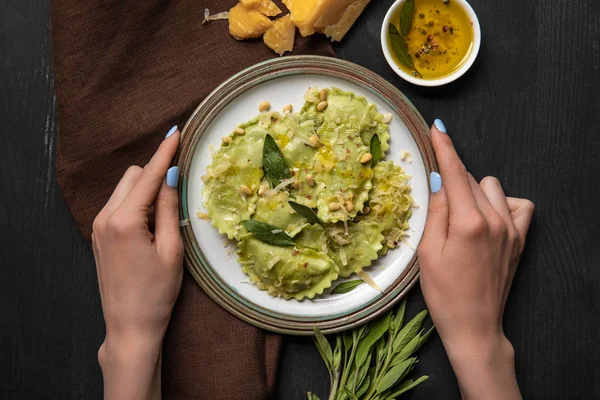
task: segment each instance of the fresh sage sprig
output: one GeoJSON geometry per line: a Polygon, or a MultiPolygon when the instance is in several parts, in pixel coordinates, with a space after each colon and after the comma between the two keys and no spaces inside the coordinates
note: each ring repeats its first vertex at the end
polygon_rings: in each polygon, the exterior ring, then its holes
{"type": "Polygon", "coordinates": [[[312,209],[306,206],[300,204],[293,201],[288,201],[289,204],[295,212],[307,219],[309,223],[314,224],[318,224],[323,225],[323,223],[312,209]]]}
{"type": "Polygon", "coordinates": [[[372,168],[380,161],[382,157],[381,144],[379,136],[376,134],[374,134],[371,139],[370,144],[370,152],[372,155],[372,161],[371,166],[372,168]]]}
{"type": "MultiPolygon", "coordinates": [[[[413,355],[428,338],[434,328],[425,331],[422,326],[428,312],[424,310],[403,326],[406,300],[403,300],[395,312],[391,311],[371,322],[353,330],[336,335],[334,349],[315,325],[315,344],[325,363],[330,375],[330,391],[329,400],[392,400],[426,380],[428,376],[422,376],[415,380],[406,378],[418,361],[413,355]]],[[[308,400],[319,400],[315,393],[308,393],[308,400]]]]}
{"type": "Polygon", "coordinates": [[[332,289],[330,293],[333,294],[342,294],[347,293],[351,291],[364,282],[361,279],[357,280],[346,281],[339,284],[332,289]]]}
{"type": "Polygon", "coordinates": [[[273,187],[277,186],[283,179],[291,178],[292,174],[281,152],[272,136],[267,134],[265,138],[263,150],[263,165],[265,177],[273,187]]]}
{"type": "Polygon", "coordinates": [[[291,246],[295,245],[293,239],[284,232],[281,228],[255,220],[244,220],[243,223],[244,227],[258,239],[263,242],[271,245],[283,247],[291,246]]]}

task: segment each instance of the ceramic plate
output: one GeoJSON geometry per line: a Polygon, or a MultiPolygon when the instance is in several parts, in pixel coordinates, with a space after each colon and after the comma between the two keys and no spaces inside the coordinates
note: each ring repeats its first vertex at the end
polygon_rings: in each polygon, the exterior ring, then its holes
{"type": "Polygon", "coordinates": [[[313,56],[297,56],[270,60],[251,67],[235,75],[216,89],[203,101],[190,118],[182,132],[182,141],[177,161],[181,174],[180,189],[182,230],[186,251],[187,267],[200,286],[220,305],[235,315],[256,326],[280,333],[310,335],[315,324],[326,333],[344,330],[363,323],[382,313],[403,297],[418,278],[418,265],[416,249],[420,242],[424,228],[429,198],[428,179],[430,171],[437,169],[430,142],[429,129],[422,117],[406,97],[389,83],[372,72],[354,64],[332,58],[313,56]],[[206,211],[202,204],[202,176],[212,161],[211,150],[220,147],[222,137],[232,131],[236,125],[258,115],[258,104],[265,99],[271,102],[271,110],[281,110],[284,105],[290,103],[299,111],[304,101],[303,97],[308,87],[316,85],[321,88],[335,86],[365,97],[377,106],[381,113],[392,113],[390,149],[385,158],[403,167],[411,177],[412,194],[418,206],[410,219],[410,245],[403,244],[375,262],[367,271],[384,292],[380,293],[367,285],[361,285],[349,293],[337,295],[325,294],[312,300],[287,300],[272,297],[249,282],[237,261],[234,249],[226,246],[225,238],[208,222],[196,217],[196,211],[206,211]],[[412,154],[412,163],[400,161],[400,153],[406,149],[412,154]]]}

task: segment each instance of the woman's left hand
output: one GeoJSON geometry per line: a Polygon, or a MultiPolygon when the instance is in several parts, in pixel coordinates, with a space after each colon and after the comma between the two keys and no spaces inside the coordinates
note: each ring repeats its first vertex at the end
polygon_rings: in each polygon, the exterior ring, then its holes
{"type": "Polygon", "coordinates": [[[106,326],[106,336],[98,355],[105,379],[105,398],[112,397],[110,393],[120,396],[126,391],[127,377],[140,381],[146,375],[147,385],[137,385],[138,389],[146,386],[146,394],[155,393],[157,381],[160,388],[160,360],[162,340],[181,286],[183,271],[183,244],[180,234],[177,191],[178,167],[169,167],[178,147],[180,134],[175,126],[169,133],[149,163],[143,169],[134,165],[127,170],[105,206],[94,220],[92,242],[98,277],[102,305],[106,326]],[[151,226],[152,209],[154,213],[154,230],[151,226]]]}

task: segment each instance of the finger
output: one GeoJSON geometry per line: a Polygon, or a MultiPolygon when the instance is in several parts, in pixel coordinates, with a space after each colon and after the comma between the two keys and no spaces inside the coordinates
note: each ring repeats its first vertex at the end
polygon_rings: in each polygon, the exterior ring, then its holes
{"type": "Polygon", "coordinates": [[[155,240],[159,254],[171,259],[179,256],[181,244],[179,220],[177,187],[179,176],[179,172],[178,167],[174,166],[168,170],[166,178],[162,185],[157,197],[155,205],[155,240]]]}
{"type": "Polygon", "coordinates": [[[432,193],[429,204],[426,224],[423,239],[424,242],[441,243],[445,242],[448,234],[449,216],[447,199],[445,191],[442,185],[442,177],[436,172],[432,172],[430,175],[430,188],[432,193]]]}
{"type": "Polygon", "coordinates": [[[131,166],[126,171],[101,212],[105,212],[107,215],[111,215],[121,204],[138,180],[142,172],[142,168],[138,166],[131,166]]]}
{"type": "Polygon", "coordinates": [[[443,179],[450,215],[454,213],[463,214],[467,214],[477,207],[470,185],[466,169],[457,153],[442,121],[437,119],[431,129],[432,139],[434,149],[440,169],[440,173],[443,179]]]}
{"type": "Polygon", "coordinates": [[[513,223],[517,230],[521,239],[521,251],[522,251],[531,222],[535,206],[534,203],[526,199],[507,197],[506,199],[510,212],[513,223]]]}
{"type": "Polygon", "coordinates": [[[126,208],[132,211],[138,210],[147,211],[147,208],[151,206],[155,199],[178,147],[180,134],[176,127],[173,127],[150,161],[144,168],[140,177],[122,204],[126,208]]]}
{"type": "Polygon", "coordinates": [[[497,217],[497,213],[494,209],[483,191],[472,175],[472,174],[468,173],[469,180],[472,191],[476,202],[478,207],[485,216],[490,217],[497,217]]]}
{"type": "Polygon", "coordinates": [[[494,177],[488,176],[481,180],[479,185],[492,206],[498,214],[504,221],[507,227],[513,227],[514,225],[510,212],[504,191],[498,179],[494,177]]]}

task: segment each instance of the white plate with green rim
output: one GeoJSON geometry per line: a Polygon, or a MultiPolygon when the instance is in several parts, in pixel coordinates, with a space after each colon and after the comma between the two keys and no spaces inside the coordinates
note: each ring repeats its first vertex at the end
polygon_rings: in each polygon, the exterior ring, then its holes
{"type": "Polygon", "coordinates": [[[419,270],[416,251],[424,229],[429,198],[429,174],[437,168],[431,145],[428,126],[409,100],[391,84],[372,72],[354,64],[337,59],[317,56],[293,56],[266,61],[255,65],[233,76],[217,88],[199,105],[183,129],[180,150],[177,160],[180,170],[180,216],[182,221],[190,221],[182,229],[186,252],[186,266],[200,286],[220,305],[238,317],[254,325],[275,332],[300,335],[311,335],[315,325],[327,334],[348,329],[361,324],[383,313],[406,294],[418,278],[419,270]],[[417,205],[410,219],[410,245],[404,244],[390,251],[365,270],[383,290],[383,294],[364,283],[348,293],[332,295],[327,292],[312,299],[297,300],[272,297],[249,282],[238,263],[232,248],[227,248],[225,238],[208,222],[195,216],[198,211],[205,211],[202,200],[202,178],[212,161],[211,150],[220,147],[223,136],[231,132],[238,124],[257,116],[259,102],[268,100],[273,110],[281,110],[285,104],[292,104],[298,111],[304,102],[304,94],[310,86],[322,88],[337,87],[364,97],[377,106],[380,113],[394,115],[390,124],[390,148],[385,158],[403,167],[411,177],[412,195],[417,205]],[[406,149],[412,156],[412,163],[400,161],[400,153],[406,149]]]}

